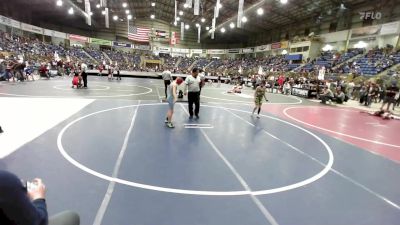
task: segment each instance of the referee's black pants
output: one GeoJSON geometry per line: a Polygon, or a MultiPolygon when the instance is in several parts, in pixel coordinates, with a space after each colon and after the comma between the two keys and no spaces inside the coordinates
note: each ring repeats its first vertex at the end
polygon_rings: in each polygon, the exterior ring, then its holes
{"type": "Polygon", "coordinates": [[[167,98],[167,86],[170,85],[171,81],[169,80],[164,80],[165,92],[165,98],[167,98]]]}
{"type": "Polygon", "coordinates": [[[86,72],[82,72],[82,78],[84,85],[84,87],[87,87],[87,73],[86,72]]]}
{"type": "Polygon", "coordinates": [[[195,106],[194,115],[198,116],[199,115],[200,105],[200,92],[188,92],[188,95],[189,113],[192,118],[193,114],[193,103],[195,106]]]}

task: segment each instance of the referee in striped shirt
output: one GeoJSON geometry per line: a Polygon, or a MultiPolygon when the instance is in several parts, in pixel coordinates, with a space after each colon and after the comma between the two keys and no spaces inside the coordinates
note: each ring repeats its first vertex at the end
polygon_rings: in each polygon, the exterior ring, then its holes
{"type": "Polygon", "coordinates": [[[199,68],[193,68],[192,73],[192,74],[186,77],[185,82],[185,89],[184,93],[187,94],[188,98],[188,105],[190,117],[190,119],[193,119],[193,113],[196,117],[196,119],[199,119],[200,102],[200,98],[201,80],[199,76],[198,77],[199,72],[199,68]],[[193,103],[195,106],[194,113],[193,111],[193,103]]]}

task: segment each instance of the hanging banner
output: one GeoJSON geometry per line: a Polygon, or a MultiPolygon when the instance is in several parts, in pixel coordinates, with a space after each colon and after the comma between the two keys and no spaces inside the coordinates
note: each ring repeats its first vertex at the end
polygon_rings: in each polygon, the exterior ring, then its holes
{"type": "Polygon", "coordinates": [[[237,27],[240,28],[242,27],[242,23],[243,11],[244,0],[239,0],[238,12],[237,23],[237,27]]]}
{"type": "Polygon", "coordinates": [[[109,9],[107,8],[105,8],[105,24],[106,28],[109,28],[109,9]]]}
{"type": "Polygon", "coordinates": [[[182,40],[183,42],[184,38],[184,32],[185,26],[184,22],[181,22],[181,33],[180,40],[182,40]]]}
{"type": "Polygon", "coordinates": [[[391,23],[383,24],[380,32],[380,35],[394,34],[398,34],[399,32],[400,26],[400,22],[393,22],[391,23]]]}
{"type": "Polygon", "coordinates": [[[258,46],[255,48],[255,52],[261,52],[271,50],[271,45],[261,45],[263,46],[258,46]]]}
{"type": "Polygon", "coordinates": [[[219,8],[220,4],[220,0],[217,0],[215,8],[216,12],[215,10],[215,17],[218,18],[219,16],[219,12],[220,6],[219,8]]]}
{"type": "Polygon", "coordinates": [[[68,37],[69,40],[79,41],[80,42],[88,42],[89,40],[89,38],[87,37],[81,36],[79,35],[69,34],[68,37]]]}
{"type": "Polygon", "coordinates": [[[240,53],[240,49],[228,49],[227,48],[226,53],[233,54],[239,54],[240,53]]]}
{"type": "Polygon", "coordinates": [[[203,52],[203,50],[201,49],[192,49],[189,51],[193,54],[202,54],[203,52]]]}
{"type": "Polygon", "coordinates": [[[254,52],[254,48],[243,48],[242,51],[242,53],[253,53],[254,52]]]}
{"type": "Polygon", "coordinates": [[[175,8],[174,21],[174,25],[178,24],[177,23],[177,1],[175,0],[175,8]]]}
{"type": "Polygon", "coordinates": [[[188,8],[192,8],[193,2],[192,0],[186,0],[186,5],[187,3],[188,8]]]}
{"type": "Polygon", "coordinates": [[[212,20],[212,28],[211,39],[214,39],[215,31],[216,19],[214,15],[214,18],[212,20]]]}
{"type": "Polygon", "coordinates": [[[21,27],[21,23],[18,21],[2,16],[0,16],[0,24],[2,24],[12,27],[20,29],[21,27]]]}
{"type": "Polygon", "coordinates": [[[174,48],[172,48],[172,52],[177,53],[183,53],[188,54],[190,52],[189,49],[174,48]]]}
{"type": "Polygon", "coordinates": [[[200,43],[201,30],[201,26],[198,26],[198,38],[197,43],[200,43]]]}
{"type": "Polygon", "coordinates": [[[85,0],[85,7],[86,17],[86,21],[87,25],[91,26],[91,17],[90,12],[91,14],[91,9],[89,0],[85,0]]]}
{"type": "Polygon", "coordinates": [[[351,30],[352,34],[351,33],[351,38],[355,38],[359,37],[370,36],[378,35],[379,34],[381,30],[381,26],[379,25],[375,25],[377,26],[373,26],[357,28],[351,30]]]}
{"type": "Polygon", "coordinates": [[[107,40],[94,38],[90,38],[90,43],[93,44],[101,45],[110,46],[112,45],[111,41],[107,40]]]}
{"type": "Polygon", "coordinates": [[[40,34],[43,34],[43,29],[39,27],[24,23],[21,23],[21,29],[27,31],[40,34]]]}
{"type": "Polygon", "coordinates": [[[144,50],[151,50],[151,46],[149,45],[135,45],[134,47],[135,49],[144,50]]]}
{"type": "Polygon", "coordinates": [[[281,49],[285,49],[289,48],[289,42],[287,41],[281,41],[281,46],[280,47],[281,49]]]}
{"type": "Polygon", "coordinates": [[[172,45],[176,45],[177,43],[177,38],[178,40],[176,33],[177,32],[171,32],[170,44],[172,45]]]}
{"type": "Polygon", "coordinates": [[[53,37],[62,38],[63,39],[67,39],[67,34],[62,32],[54,31],[53,33],[53,37]]]}
{"type": "Polygon", "coordinates": [[[272,43],[271,45],[271,49],[280,49],[281,47],[281,42],[275,42],[277,43],[272,43]]]}
{"type": "Polygon", "coordinates": [[[194,15],[199,15],[200,9],[200,0],[195,0],[194,3],[194,15]]]}
{"type": "Polygon", "coordinates": [[[208,49],[207,52],[207,54],[225,54],[225,50],[223,49],[208,49]]]}
{"type": "Polygon", "coordinates": [[[128,43],[125,43],[113,41],[112,43],[113,47],[121,47],[128,48],[132,48],[132,44],[128,43]]]}

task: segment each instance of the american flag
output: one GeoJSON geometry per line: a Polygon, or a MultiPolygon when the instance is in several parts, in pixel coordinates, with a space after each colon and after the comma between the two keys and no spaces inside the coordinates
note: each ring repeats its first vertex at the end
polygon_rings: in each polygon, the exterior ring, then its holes
{"type": "Polygon", "coordinates": [[[129,26],[128,29],[128,39],[139,42],[149,42],[149,35],[150,29],[148,28],[144,28],[133,26],[129,26]]]}

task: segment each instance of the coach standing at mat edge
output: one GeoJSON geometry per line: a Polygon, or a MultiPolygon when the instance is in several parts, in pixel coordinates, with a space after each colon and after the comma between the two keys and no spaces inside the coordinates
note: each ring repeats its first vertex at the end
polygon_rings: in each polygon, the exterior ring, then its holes
{"type": "Polygon", "coordinates": [[[199,119],[200,101],[200,88],[202,84],[201,81],[200,77],[198,76],[199,72],[199,68],[193,68],[192,73],[192,74],[186,77],[185,82],[185,92],[184,90],[185,96],[187,93],[188,99],[188,105],[190,117],[191,120],[193,117],[193,104],[195,104],[195,107],[194,114],[196,117],[196,119],[199,119]]]}

